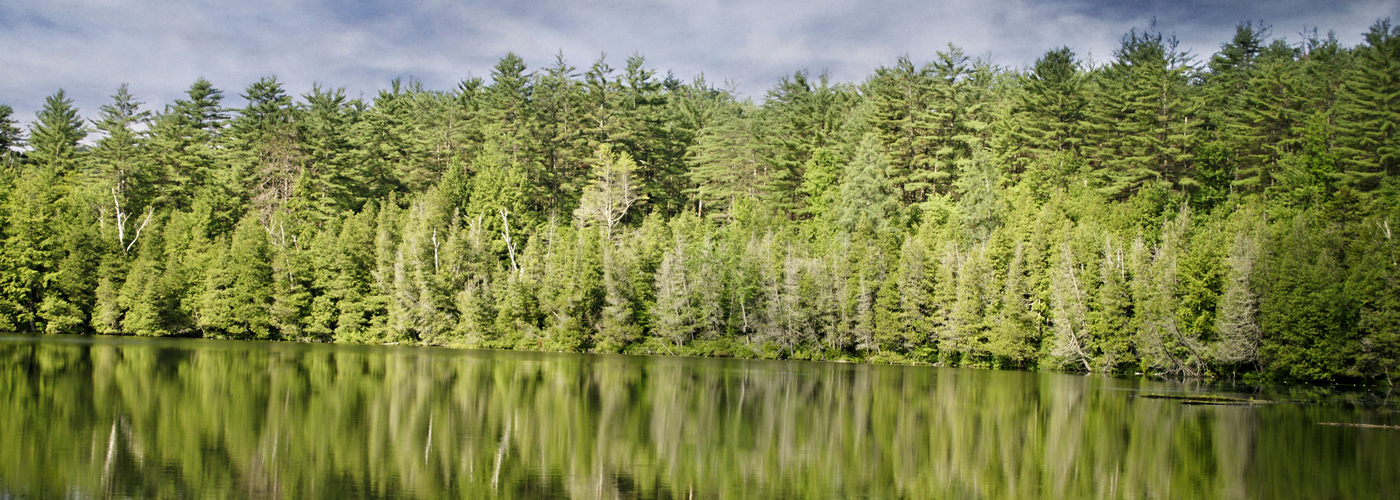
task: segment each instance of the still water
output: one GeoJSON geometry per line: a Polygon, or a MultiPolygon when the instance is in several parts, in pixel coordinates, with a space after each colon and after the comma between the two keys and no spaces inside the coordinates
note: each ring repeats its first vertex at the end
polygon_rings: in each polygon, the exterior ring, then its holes
{"type": "Polygon", "coordinates": [[[1322,422],[1400,426],[1396,400],[1383,391],[1340,393],[1303,388],[1258,390],[1062,374],[822,363],[536,353],[195,340],[0,335],[0,498],[1068,498],[1400,498],[1400,429],[1330,426],[1322,422]],[[1182,400],[1154,397],[1206,394],[1257,400],[1247,401],[1182,400]]]}

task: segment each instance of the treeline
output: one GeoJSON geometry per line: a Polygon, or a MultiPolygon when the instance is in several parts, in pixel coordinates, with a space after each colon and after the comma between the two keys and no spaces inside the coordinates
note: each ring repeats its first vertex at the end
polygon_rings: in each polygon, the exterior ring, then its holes
{"type": "Polygon", "coordinates": [[[273,77],[246,87],[244,109],[224,108],[224,93],[200,78],[183,98],[153,114],[123,85],[95,118],[85,121],[60,89],[23,133],[4,106],[0,330],[476,346],[503,348],[878,361],[1216,377],[1244,375],[1303,380],[1389,379],[1400,374],[1400,258],[1390,224],[1400,216],[1400,28],[1377,22],[1354,48],[1315,32],[1291,43],[1247,22],[1218,53],[1200,61],[1154,28],[1129,32],[1106,64],[1088,65],[1067,47],[1049,51],[1029,69],[1005,69],[950,46],[924,65],[902,58],[856,85],[795,72],[754,103],[704,81],[661,77],[636,55],[616,70],[602,57],[582,71],[563,60],[533,71],[508,54],[486,80],[470,77],[449,92],[398,81],[368,101],[320,86],[294,97],[273,77]]]}

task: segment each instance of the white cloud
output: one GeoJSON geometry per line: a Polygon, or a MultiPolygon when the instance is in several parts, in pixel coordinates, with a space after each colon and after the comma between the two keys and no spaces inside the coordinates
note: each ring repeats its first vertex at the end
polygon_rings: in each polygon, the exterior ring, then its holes
{"type": "Polygon", "coordinates": [[[571,64],[584,69],[604,51],[615,68],[633,53],[641,53],[661,75],[670,70],[683,80],[703,72],[711,82],[734,81],[745,94],[758,98],[782,76],[798,70],[829,71],[836,80],[856,81],[903,54],[922,62],[952,41],[974,56],[989,54],[1002,66],[1024,67],[1050,48],[1066,45],[1101,62],[1109,59],[1120,35],[1155,18],[1159,27],[1204,59],[1232,34],[1235,22],[1261,18],[1275,27],[1275,35],[1292,37],[1306,26],[1335,29],[1344,43],[1354,44],[1378,17],[1400,17],[1400,6],[1390,0],[1358,0],[1323,3],[1310,0],[1248,1],[968,0],[937,1],[897,0],[859,2],[706,0],[654,2],[635,0],[528,0],[515,2],[246,0],[242,2],[70,0],[21,0],[0,6],[0,98],[27,121],[51,93],[64,87],[86,116],[92,116],[121,82],[130,82],[133,92],[155,109],[178,98],[201,75],[225,90],[230,105],[238,105],[237,93],[260,77],[276,74],[294,94],[308,92],[313,82],[346,87],[350,95],[372,96],[393,77],[416,76],[431,88],[447,89],[469,74],[487,76],[495,62],[509,50],[520,54],[533,68],[549,65],[561,49],[571,64]]]}

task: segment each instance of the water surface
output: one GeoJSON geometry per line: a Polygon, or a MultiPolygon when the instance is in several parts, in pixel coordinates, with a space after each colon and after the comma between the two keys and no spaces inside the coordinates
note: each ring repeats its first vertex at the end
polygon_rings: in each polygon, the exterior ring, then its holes
{"type": "Polygon", "coordinates": [[[1381,391],[1342,393],[1304,387],[1256,389],[1065,374],[843,364],[169,339],[0,335],[0,498],[900,498],[1270,498],[1400,498],[1400,429],[1319,425],[1324,422],[1400,426],[1395,399],[1381,391]],[[1262,400],[1271,404],[1188,404],[1156,395],[1211,395],[1262,400]]]}

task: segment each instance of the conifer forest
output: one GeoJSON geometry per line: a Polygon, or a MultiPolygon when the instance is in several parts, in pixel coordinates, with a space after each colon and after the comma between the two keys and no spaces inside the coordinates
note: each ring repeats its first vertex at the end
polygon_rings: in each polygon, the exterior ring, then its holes
{"type": "Polygon", "coordinates": [[[1132,30],[1104,60],[1091,60],[1067,47],[1049,50],[1028,68],[1005,68],[949,45],[928,62],[897,57],[856,83],[798,70],[752,99],[701,77],[686,80],[648,66],[642,55],[531,68],[511,53],[484,78],[469,77],[450,90],[433,90],[410,78],[359,99],[328,85],[297,95],[272,76],[237,91],[200,78],[174,103],[147,103],[123,84],[99,110],[80,110],[57,89],[27,127],[9,106],[0,106],[0,331],[166,336],[903,363],[1184,377],[1333,382],[1400,379],[1400,154],[1400,27],[1382,19],[1353,47],[1318,31],[1280,38],[1260,23],[1243,23],[1215,54],[1192,54],[1154,27],[1132,30]],[[246,107],[225,106],[234,93],[246,107]]]}

